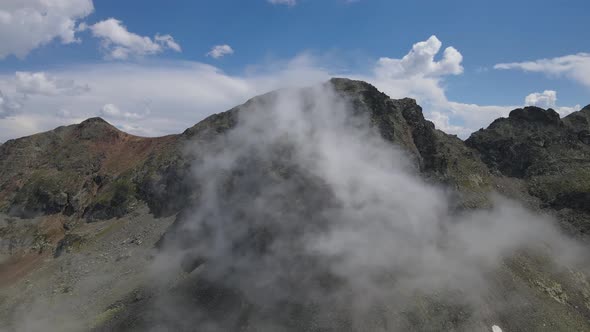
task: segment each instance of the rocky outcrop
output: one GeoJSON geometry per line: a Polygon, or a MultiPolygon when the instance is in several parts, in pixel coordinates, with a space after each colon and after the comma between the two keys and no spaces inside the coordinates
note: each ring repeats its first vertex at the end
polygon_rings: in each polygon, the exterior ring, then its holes
{"type": "Polygon", "coordinates": [[[590,228],[587,207],[590,203],[587,199],[590,192],[590,145],[588,145],[588,136],[590,113],[589,106],[562,119],[553,109],[545,110],[535,107],[513,110],[507,118],[502,118],[495,121],[487,128],[474,133],[466,141],[466,145],[476,150],[481,154],[481,158],[493,172],[500,175],[524,180],[529,193],[541,200],[542,206],[557,209],[569,223],[575,223],[577,231],[588,232],[590,228]]]}
{"type": "Polygon", "coordinates": [[[552,109],[546,110],[535,107],[529,107],[522,109],[518,109],[511,112],[508,118],[501,118],[496,120],[486,129],[482,129],[471,135],[465,144],[481,152],[482,160],[493,170],[510,177],[523,178],[558,170],[559,158],[553,158],[554,154],[560,152],[560,147],[565,144],[570,145],[575,145],[576,141],[573,135],[569,133],[556,112],[552,109]]]}
{"type": "MultiPolygon", "coordinates": [[[[452,187],[467,195],[477,195],[483,191],[489,191],[490,181],[490,175],[485,164],[480,161],[476,153],[455,136],[446,134],[436,129],[433,123],[425,119],[421,108],[414,99],[407,98],[398,100],[391,99],[371,85],[365,82],[342,79],[333,79],[329,82],[334,86],[335,90],[350,99],[357,112],[365,112],[370,114],[372,122],[379,130],[383,138],[403,148],[413,157],[417,167],[424,176],[438,182],[452,187]]],[[[476,198],[471,196],[468,200],[476,198]]]]}

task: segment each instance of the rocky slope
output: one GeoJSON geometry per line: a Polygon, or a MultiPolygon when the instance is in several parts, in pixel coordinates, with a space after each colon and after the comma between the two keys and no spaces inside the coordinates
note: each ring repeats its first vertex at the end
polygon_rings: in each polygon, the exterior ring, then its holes
{"type": "MultiPolygon", "coordinates": [[[[231,110],[211,116],[181,134],[155,138],[129,136],[99,118],[44,133],[7,142],[0,146],[0,258],[0,317],[9,330],[30,330],[25,313],[39,311],[35,322],[55,330],[216,330],[307,330],[311,331],[376,330],[490,330],[495,323],[509,331],[542,330],[553,331],[590,330],[590,288],[583,265],[565,272],[543,257],[529,252],[511,254],[489,274],[488,287],[492,289],[477,307],[456,299],[466,296],[455,290],[411,294],[409,304],[381,306],[363,317],[363,327],[351,321],[350,308],[331,298],[343,282],[322,266],[324,262],[299,254],[302,230],[321,233],[332,220],[324,214],[340,207],[329,184],[297,163],[296,152],[288,139],[274,138],[266,148],[256,147],[240,155],[236,165],[210,173],[207,164],[225,151],[245,149],[232,136],[254,111],[274,104],[282,97],[279,91],[257,97],[231,110]],[[259,282],[249,274],[265,275],[269,266],[231,267],[232,274],[242,275],[241,280],[223,274],[227,266],[195,249],[195,243],[214,246],[212,230],[189,231],[193,219],[203,219],[203,224],[227,222],[229,229],[247,224],[246,231],[233,238],[229,257],[265,257],[277,243],[290,246],[297,260],[281,256],[278,262],[292,266],[293,273],[281,277],[280,288],[318,289],[334,301],[332,313],[325,315],[326,304],[304,291],[292,292],[286,304],[282,297],[278,311],[255,302],[240,283],[259,282]],[[217,177],[220,172],[218,199],[225,208],[212,214],[198,209],[207,198],[207,177],[217,177]],[[48,316],[42,309],[46,302],[61,303],[67,315],[60,310],[48,316]],[[183,253],[176,265],[163,264],[160,259],[174,261],[178,258],[164,255],[172,248],[183,253]],[[253,209],[261,202],[272,205],[253,209]]],[[[590,228],[590,106],[563,119],[554,111],[530,107],[516,110],[464,141],[436,129],[433,123],[424,119],[421,107],[412,99],[393,100],[368,83],[334,78],[325,84],[350,106],[352,114],[368,119],[371,128],[394,149],[399,146],[409,161],[410,169],[431,184],[443,188],[450,198],[452,216],[492,207],[494,192],[516,200],[530,209],[555,216],[564,230],[583,239],[590,228]]],[[[254,127],[263,132],[274,124],[262,116],[255,119],[254,127]]],[[[313,103],[312,92],[305,89],[297,92],[305,105],[313,103]]]]}
{"type": "Polygon", "coordinates": [[[540,199],[542,207],[557,210],[563,220],[574,226],[580,232],[587,234],[589,225],[588,213],[590,206],[590,154],[589,127],[590,106],[569,115],[563,119],[552,109],[546,110],[534,107],[513,110],[507,118],[496,119],[490,126],[475,133],[466,141],[466,145],[478,151],[481,155],[481,160],[485,162],[491,171],[505,176],[524,180],[529,194],[540,199]]]}

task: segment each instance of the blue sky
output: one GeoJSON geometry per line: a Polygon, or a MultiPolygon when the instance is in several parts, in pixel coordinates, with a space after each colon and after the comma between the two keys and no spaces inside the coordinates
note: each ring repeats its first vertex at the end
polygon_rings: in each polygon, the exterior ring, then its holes
{"type": "Polygon", "coordinates": [[[309,84],[333,75],[364,79],[396,98],[406,94],[417,99],[425,109],[425,114],[444,130],[465,136],[512,108],[530,104],[555,108],[564,115],[590,102],[590,31],[587,18],[590,2],[584,0],[498,1],[449,0],[445,1],[327,0],[253,0],[179,1],[135,0],[4,0],[0,5],[0,84],[1,95],[0,114],[0,141],[98,114],[122,128],[137,134],[156,135],[179,131],[206,116],[247,99],[247,94],[290,85],[309,84]],[[216,81],[215,97],[211,99],[209,93],[192,93],[190,89],[179,89],[193,97],[177,96],[188,104],[175,102],[172,93],[156,85],[160,76],[165,76],[169,85],[206,86],[198,78],[216,81]],[[137,76],[145,80],[126,98],[106,88],[120,83],[123,88],[137,76]],[[447,69],[432,69],[443,65],[446,47],[452,47],[459,54],[449,60],[447,69]],[[233,52],[217,57],[212,57],[211,48],[222,45],[233,52]],[[436,51],[432,60],[418,56],[433,47],[436,51]],[[409,53],[415,43],[430,41],[426,46],[409,53]],[[41,24],[33,18],[41,13],[41,24]],[[383,57],[394,61],[379,62],[383,57]]]}

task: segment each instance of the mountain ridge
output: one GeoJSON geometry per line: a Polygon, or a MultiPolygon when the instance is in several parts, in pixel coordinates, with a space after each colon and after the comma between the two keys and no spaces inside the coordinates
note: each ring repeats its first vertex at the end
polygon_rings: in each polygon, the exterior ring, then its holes
{"type": "MultiPolygon", "coordinates": [[[[89,269],[84,261],[76,261],[78,252],[93,258],[97,267],[107,261],[123,270],[127,268],[130,246],[145,249],[145,254],[138,253],[134,263],[149,264],[154,246],[164,251],[171,237],[180,246],[193,243],[196,239],[183,228],[203,194],[203,183],[198,183],[194,176],[212,151],[224,151],[223,141],[244,119],[244,114],[273,104],[280,95],[275,91],[251,99],[225,112],[211,115],[179,134],[157,137],[139,137],[125,133],[101,118],[90,118],[79,124],[59,127],[54,130],[5,142],[0,147],[0,234],[9,241],[0,243],[0,257],[10,257],[6,262],[0,261],[0,290],[3,283],[3,272],[18,265],[19,261],[52,254],[47,263],[36,261],[25,275],[10,278],[9,286],[26,287],[25,276],[45,273],[39,266],[54,265],[74,275],[79,272],[75,267],[59,265],[74,261],[89,269]]],[[[335,77],[324,84],[349,106],[352,114],[366,116],[372,129],[393,148],[402,150],[416,176],[448,193],[457,213],[492,208],[496,193],[514,200],[537,212],[554,216],[564,231],[585,240],[590,230],[590,211],[586,210],[590,191],[590,146],[587,141],[590,105],[561,119],[554,110],[529,107],[513,110],[509,115],[474,133],[465,141],[438,129],[424,117],[422,108],[412,98],[392,99],[368,83],[335,77]]],[[[590,327],[581,317],[590,317],[583,296],[590,288],[550,275],[545,266],[525,256],[514,259],[502,274],[502,281],[515,289],[548,317],[568,316],[556,329],[590,327]]],[[[236,168],[221,172],[225,177],[220,195],[230,203],[238,203],[248,198],[232,194],[232,188],[243,186],[250,192],[258,192],[263,185],[273,186],[282,181],[293,181],[293,191],[302,195],[294,200],[303,207],[312,207],[322,203],[325,185],[315,180],[309,173],[289,163],[290,153],[289,146],[272,146],[273,153],[269,160],[246,157],[236,168]],[[250,183],[249,174],[261,181],[250,183]]],[[[145,320],[145,327],[150,326],[150,312],[145,309],[155,295],[149,290],[123,287],[125,292],[111,294],[95,305],[105,311],[94,326],[99,330],[116,330],[131,326],[141,331],[143,325],[134,322],[145,320]]],[[[434,325],[439,317],[452,326],[464,318],[461,308],[437,304],[428,300],[428,305],[446,310],[449,318],[417,313],[417,317],[434,325]]],[[[219,292],[221,304],[225,298],[234,299],[233,292],[212,284],[194,287],[189,281],[176,291],[194,292],[207,299],[213,290],[219,292]]],[[[540,328],[546,321],[529,322],[536,314],[526,311],[526,319],[512,313],[503,313],[499,319],[516,330],[533,326],[540,328]]],[[[254,231],[255,248],[238,243],[244,253],[263,250],[271,235],[265,230],[254,231]]],[[[189,256],[182,264],[189,273],[203,264],[202,258],[189,256]]],[[[310,88],[288,90],[304,101],[309,97],[310,88]]],[[[134,266],[134,272],[141,276],[141,268],[134,266]]],[[[66,278],[56,272],[50,278],[66,278]]],[[[267,126],[261,118],[259,125],[267,126]]]]}
{"type": "MultiPolygon", "coordinates": [[[[495,141],[481,142],[477,139],[486,133],[492,133],[496,136],[513,135],[505,131],[515,126],[528,133],[532,131],[538,136],[549,135],[553,139],[566,140],[568,145],[587,142],[589,125],[585,123],[585,112],[589,106],[562,119],[554,110],[529,107],[512,110],[507,118],[496,119],[486,128],[475,132],[464,141],[436,129],[433,123],[424,118],[421,107],[411,98],[392,100],[369,83],[333,77],[329,82],[340,95],[355,96],[351,102],[371,116],[372,121],[385,139],[401,146],[415,158],[418,167],[425,176],[431,177],[448,184],[459,185],[465,189],[469,187],[466,171],[473,173],[490,186],[488,169],[510,177],[522,178],[524,170],[509,170],[492,162],[497,156],[490,150],[495,141]],[[540,128],[551,128],[548,133],[540,133],[540,128]],[[557,134],[567,126],[568,134],[557,134]],[[481,162],[475,154],[483,156],[481,162]]],[[[81,168],[93,170],[92,174],[96,181],[103,182],[104,172],[115,178],[140,166],[145,168],[139,171],[145,173],[142,181],[149,177],[161,177],[164,167],[179,166],[171,172],[178,173],[183,169],[177,163],[184,164],[181,145],[190,140],[207,140],[236,126],[240,109],[273,97],[276,91],[247,100],[245,104],[224,112],[211,115],[181,133],[159,137],[141,137],[127,134],[99,117],[90,118],[78,124],[59,127],[53,130],[26,137],[10,140],[0,146],[0,165],[4,169],[0,174],[0,209],[17,216],[25,216],[28,211],[18,212],[24,208],[15,208],[15,202],[7,202],[7,197],[30,186],[36,187],[36,183],[20,183],[16,186],[10,186],[10,177],[14,178],[15,172],[6,174],[12,168],[36,167],[40,170],[57,171],[61,168],[75,167],[75,162],[92,163],[81,168]],[[56,150],[77,151],[68,146],[71,139],[94,145],[78,152],[81,156],[61,155],[56,150]],[[64,159],[64,165],[50,165],[49,158],[64,159]],[[127,158],[127,163],[121,163],[123,153],[127,158]],[[44,149],[48,149],[49,153],[43,156],[44,149]]],[[[49,202],[49,206],[36,208],[42,212],[55,212],[62,203],[62,211],[69,209],[84,214],[87,206],[76,207],[64,202],[49,202]]],[[[151,183],[141,190],[137,190],[140,199],[149,201],[151,183]]],[[[105,183],[91,185],[85,176],[74,185],[96,187],[105,183]]],[[[122,213],[109,212],[99,218],[108,218],[122,213]]],[[[504,162],[512,164],[512,159],[504,157],[504,162]]],[[[64,198],[54,197],[49,200],[58,201],[64,198]]],[[[75,198],[75,192],[65,193],[75,198]]],[[[140,181],[134,173],[134,182],[140,181]]],[[[52,196],[49,192],[41,196],[52,196]]]]}

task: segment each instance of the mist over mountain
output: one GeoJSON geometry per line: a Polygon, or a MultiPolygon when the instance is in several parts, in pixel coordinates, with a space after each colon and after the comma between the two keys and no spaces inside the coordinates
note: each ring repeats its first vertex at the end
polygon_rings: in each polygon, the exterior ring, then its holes
{"type": "Polygon", "coordinates": [[[590,331],[590,266],[587,256],[590,221],[590,105],[563,118],[555,110],[530,107],[516,109],[464,140],[434,128],[414,99],[392,99],[368,83],[336,77],[320,85],[268,92],[228,111],[207,118],[180,134],[154,138],[137,137],[123,132],[99,118],[0,144],[0,320],[7,331],[440,331],[550,331],[590,331]]]}

